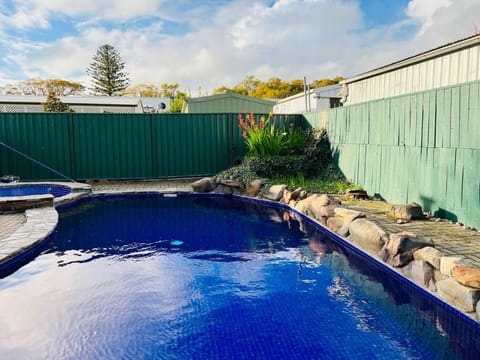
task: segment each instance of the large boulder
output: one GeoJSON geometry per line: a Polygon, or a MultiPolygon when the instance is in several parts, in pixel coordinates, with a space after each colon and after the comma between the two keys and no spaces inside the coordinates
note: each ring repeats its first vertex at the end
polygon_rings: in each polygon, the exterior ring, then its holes
{"type": "Polygon", "coordinates": [[[264,198],[274,201],[278,201],[282,198],[284,190],[287,188],[287,185],[272,185],[268,190],[263,196],[264,196],[264,198]]]}
{"type": "Polygon", "coordinates": [[[340,201],[333,197],[326,194],[313,194],[305,199],[298,202],[295,206],[296,209],[313,218],[320,222],[321,224],[326,225],[326,219],[335,215],[334,208],[340,205],[340,201]]]}
{"type": "Polygon", "coordinates": [[[427,246],[420,249],[416,250],[413,254],[415,260],[419,260],[424,261],[428,263],[433,266],[436,270],[440,270],[440,260],[442,256],[442,254],[439,250],[434,248],[435,247],[427,246]]]}
{"type": "Polygon", "coordinates": [[[312,216],[317,220],[321,220],[321,218],[325,218],[325,222],[327,218],[335,216],[334,209],[337,205],[334,204],[330,205],[326,205],[322,206],[318,203],[314,201],[315,202],[312,202],[309,208],[309,212],[311,216],[312,216]]]}
{"type": "Polygon", "coordinates": [[[440,259],[440,272],[445,275],[450,277],[451,275],[452,277],[453,268],[458,264],[462,264],[464,260],[464,258],[459,256],[442,256],[440,259]]]}
{"type": "Polygon", "coordinates": [[[217,179],[217,184],[221,184],[225,186],[227,186],[234,189],[240,189],[241,187],[240,181],[233,179],[217,179]]]}
{"type": "Polygon", "coordinates": [[[354,210],[342,207],[338,207],[334,209],[335,215],[340,217],[343,218],[351,218],[355,219],[358,218],[365,217],[365,214],[361,212],[354,210]]]}
{"type": "Polygon", "coordinates": [[[305,199],[307,195],[307,192],[301,188],[296,188],[291,194],[291,200],[295,200],[299,201],[305,199]]]}
{"type": "Polygon", "coordinates": [[[265,183],[262,179],[255,179],[246,185],[245,196],[254,197],[258,196],[260,194],[265,183]]]}
{"type": "Polygon", "coordinates": [[[477,320],[479,320],[480,322],[480,301],[478,301],[476,306],[477,320]]]}
{"type": "Polygon", "coordinates": [[[379,255],[382,260],[395,267],[400,267],[404,266],[413,260],[413,255],[415,251],[421,248],[432,245],[433,242],[418,238],[415,234],[408,232],[403,232],[395,234],[391,234],[388,240],[380,251],[379,255]]]}
{"type": "Polygon", "coordinates": [[[458,264],[453,267],[452,272],[452,277],[458,282],[463,285],[476,289],[480,289],[480,270],[471,267],[467,265],[458,264]]]}
{"type": "Polygon", "coordinates": [[[398,270],[407,277],[423,287],[431,291],[436,291],[435,278],[435,274],[434,269],[428,262],[418,260],[414,260],[409,263],[405,266],[398,270]]]}
{"type": "Polygon", "coordinates": [[[295,205],[295,209],[307,215],[307,211],[309,207],[311,202],[318,196],[318,194],[314,194],[302,200],[298,201],[295,205]]]}
{"type": "Polygon", "coordinates": [[[336,198],[331,196],[327,194],[322,194],[318,196],[315,202],[320,206],[336,205],[337,206],[341,205],[341,201],[336,198]]]}
{"type": "Polygon", "coordinates": [[[409,204],[404,204],[392,205],[391,210],[390,208],[389,216],[396,219],[406,220],[423,219],[424,215],[421,206],[414,202],[409,204]]]}
{"type": "Polygon", "coordinates": [[[216,188],[212,191],[213,193],[222,194],[227,194],[229,195],[234,193],[234,189],[232,187],[222,184],[218,184],[216,188]]]}
{"type": "Polygon", "coordinates": [[[367,193],[365,190],[361,189],[348,189],[343,196],[344,199],[349,200],[356,200],[367,199],[369,198],[367,193]]]}
{"type": "Polygon", "coordinates": [[[350,223],[349,228],[349,234],[350,234],[348,239],[373,254],[378,254],[378,252],[388,240],[388,237],[385,231],[376,224],[370,221],[363,218],[359,218],[350,223]]]}
{"type": "Polygon", "coordinates": [[[343,224],[343,220],[341,217],[333,216],[334,217],[329,217],[326,222],[326,226],[332,231],[336,233],[342,228],[343,224]]]}
{"type": "Polygon", "coordinates": [[[437,287],[437,293],[443,298],[452,304],[459,309],[466,312],[475,312],[477,303],[480,299],[480,290],[465,286],[459,283],[452,278],[448,278],[444,280],[437,281],[436,285],[437,287]]]}
{"type": "Polygon", "coordinates": [[[213,191],[216,187],[216,182],[214,178],[209,177],[205,177],[205,178],[200,179],[190,184],[194,192],[204,193],[213,191]]]}
{"type": "Polygon", "coordinates": [[[365,218],[366,216],[364,213],[354,210],[344,208],[340,207],[336,207],[334,210],[335,214],[335,217],[338,217],[342,219],[342,226],[336,231],[335,232],[340,235],[340,236],[345,237],[349,236],[349,229],[350,223],[359,218],[365,218]]]}
{"type": "Polygon", "coordinates": [[[289,204],[292,199],[292,192],[287,189],[286,188],[283,192],[282,199],[280,200],[282,203],[289,204]]]}

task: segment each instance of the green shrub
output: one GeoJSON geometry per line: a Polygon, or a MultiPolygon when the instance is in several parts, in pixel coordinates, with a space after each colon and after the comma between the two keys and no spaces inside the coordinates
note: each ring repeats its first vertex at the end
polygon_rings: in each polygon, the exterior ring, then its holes
{"type": "Polygon", "coordinates": [[[282,155],[300,155],[304,153],[306,142],[306,135],[303,130],[293,125],[295,124],[290,124],[289,131],[284,133],[285,135],[283,147],[282,155]]]}
{"type": "Polygon", "coordinates": [[[244,118],[239,114],[239,118],[244,137],[249,148],[249,152],[240,165],[231,168],[219,174],[220,176],[237,178],[244,187],[255,178],[263,178],[272,184],[286,184],[291,188],[301,187],[314,192],[323,192],[338,193],[355,186],[344,178],[343,174],[333,166],[331,148],[326,130],[312,129],[305,131],[290,125],[288,132],[277,131],[274,126],[269,126],[270,116],[267,120],[261,117],[259,121],[255,121],[252,113],[244,118]]]}
{"type": "Polygon", "coordinates": [[[296,176],[298,174],[303,172],[303,165],[305,161],[305,157],[302,155],[294,155],[282,156],[276,155],[278,156],[271,156],[267,158],[257,157],[247,157],[244,161],[245,165],[262,178],[271,178],[281,176],[296,176]]]}
{"type": "Polygon", "coordinates": [[[305,162],[304,166],[305,168],[304,174],[308,177],[315,177],[320,175],[331,165],[332,161],[331,145],[328,138],[328,135],[325,129],[310,129],[306,135],[306,141],[304,150],[305,162]]]}
{"type": "Polygon", "coordinates": [[[249,164],[244,161],[240,164],[232,167],[217,174],[218,177],[227,178],[231,178],[236,179],[241,183],[242,188],[246,188],[247,184],[248,184],[253,180],[260,176],[250,168],[249,164]]]}

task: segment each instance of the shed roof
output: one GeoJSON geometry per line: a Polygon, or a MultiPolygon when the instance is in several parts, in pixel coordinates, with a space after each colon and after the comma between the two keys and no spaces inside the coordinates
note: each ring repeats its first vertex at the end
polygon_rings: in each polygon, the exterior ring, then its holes
{"type": "MultiPolygon", "coordinates": [[[[67,104],[76,105],[98,105],[131,106],[138,106],[141,101],[139,97],[108,96],[60,96],[59,100],[67,104]]],[[[12,95],[0,95],[0,103],[36,104],[40,104],[45,103],[47,96],[12,95]]]]}
{"type": "Polygon", "coordinates": [[[431,59],[467,48],[475,46],[480,44],[480,34],[471,36],[449,43],[445,44],[435,48],[409,57],[369,71],[340,81],[340,84],[347,84],[385,73],[431,59]]]}
{"type": "MultiPolygon", "coordinates": [[[[318,88],[312,89],[307,92],[308,96],[313,94],[315,98],[337,98],[341,96],[339,95],[340,89],[340,84],[331,85],[318,88]]],[[[276,103],[279,104],[283,103],[300,98],[305,97],[305,91],[300,93],[296,94],[289,97],[277,100],[276,103]]]]}
{"type": "Polygon", "coordinates": [[[262,99],[235,93],[223,93],[225,94],[220,94],[189,99],[184,105],[183,111],[191,113],[208,113],[242,112],[246,111],[248,112],[267,113],[272,110],[275,103],[275,100],[262,99]]]}
{"type": "Polygon", "coordinates": [[[267,105],[271,105],[275,103],[275,100],[263,99],[253,97],[246,95],[231,92],[228,93],[218,94],[207,96],[200,97],[196,98],[192,98],[186,101],[190,104],[195,103],[206,102],[216,100],[233,99],[246,100],[267,105]]]}

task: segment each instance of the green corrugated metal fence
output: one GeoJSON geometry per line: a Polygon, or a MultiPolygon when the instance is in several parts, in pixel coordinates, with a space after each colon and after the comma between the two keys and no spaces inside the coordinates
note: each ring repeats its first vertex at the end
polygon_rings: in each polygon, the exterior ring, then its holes
{"type": "MultiPolygon", "coordinates": [[[[241,158],[245,153],[244,143],[238,125],[237,114],[86,114],[0,113],[0,141],[5,143],[67,176],[77,180],[96,179],[138,179],[199,176],[215,174],[229,167],[241,158]]],[[[57,175],[25,159],[0,145],[0,175],[11,174],[17,175],[26,180],[49,180],[60,179],[57,175]]],[[[278,125],[292,122],[299,126],[306,126],[306,122],[301,115],[276,115],[274,121],[278,125]]]]}
{"type": "Polygon", "coordinates": [[[480,82],[474,82],[439,89],[333,109],[328,114],[327,128],[334,152],[334,157],[339,167],[349,179],[362,186],[371,194],[377,194],[393,203],[407,203],[413,201],[420,203],[426,211],[480,228],[480,82]]]}

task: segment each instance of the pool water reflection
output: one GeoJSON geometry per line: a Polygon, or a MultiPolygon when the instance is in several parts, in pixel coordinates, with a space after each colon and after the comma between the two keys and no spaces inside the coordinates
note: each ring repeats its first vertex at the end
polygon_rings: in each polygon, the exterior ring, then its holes
{"type": "Polygon", "coordinates": [[[0,303],[10,310],[1,313],[0,357],[5,358],[19,357],[34,358],[239,358],[371,358],[400,359],[427,359],[464,357],[477,344],[468,338],[454,338],[450,330],[456,319],[433,302],[415,293],[406,285],[399,283],[339,244],[312,224],[287,211],[232,197],[181,196],[174,198],[138,195],[125,198],[103,197],[64,211],[47,250],[35,260],[0,282],[0,303]]]}

